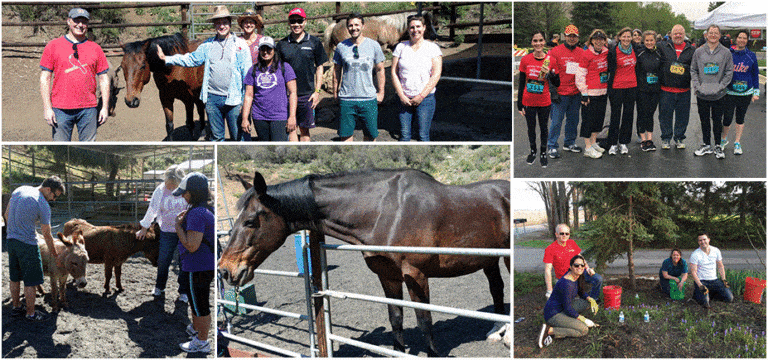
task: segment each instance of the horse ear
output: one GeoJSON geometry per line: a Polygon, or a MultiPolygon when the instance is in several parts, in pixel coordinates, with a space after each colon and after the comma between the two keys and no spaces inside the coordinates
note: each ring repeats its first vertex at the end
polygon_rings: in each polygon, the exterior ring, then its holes
{"type": "Polygon", "coordinates": [[[57,235],[62,242],[68,247],[73,245],[71,238],[67,239],[69,238],[64,237],[63,233],[59,232],[58,231],[57,235]]]}
{"type": "Polygon", "coordinates": [[[258,195],[266,194],[267,186],[265,180],[261,174],[257,171],[256,170],[254,177],[254,181],[253,185],[255,193],[258,195]]]}

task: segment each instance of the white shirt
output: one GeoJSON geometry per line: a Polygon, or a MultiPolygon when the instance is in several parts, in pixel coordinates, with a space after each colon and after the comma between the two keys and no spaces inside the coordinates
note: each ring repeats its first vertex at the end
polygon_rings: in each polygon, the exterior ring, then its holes
{"type": "Polygon", "coordinates": [[[708,255],[698,247],[691,255],[689,259],[689,264],[697,265],[697,275],[700,280],[717,280],[717,261],[722,261],[722,256],[720,250],[714,246],[710,246],[710,251],[708,255]]]}
{"type": "MultiPolygon", "coordinates": [[[[393,53],[393,57],[399,58],[398,63],[398,76],[405,95],[410,98],[417,96],[426,86],[432,73],[432,59],[442,56],[439,46],[432,42],[424,40],[418,50],[414,51],[409,41],[404,41],[397,45],[393,53]]],[[[433,88],[430,94],[435,93],[436,88],[433,88]]]]}
{"type": "Polygon", "coordinates": [[[187,208],[187,202],[180,196],[177,197],[172,195],[172,191],[167,189],[164,182],[158,185],[154,191],[148,208],[144,217],[140,222],[141,226],[148,229],[156,218],[162,232],[175,232],[175,219],[178,214],[187,208]]]}

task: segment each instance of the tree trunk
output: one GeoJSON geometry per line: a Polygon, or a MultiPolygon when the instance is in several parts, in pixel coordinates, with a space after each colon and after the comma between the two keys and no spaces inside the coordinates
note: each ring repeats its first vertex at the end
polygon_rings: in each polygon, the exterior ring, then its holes
{"type": "Polygon", "coordinates": [[[633,196],[629,195],[629,212],[628,216],[629,220],[629,237],[628,241],[629,245],[628,250],[628,270],[631,290],[636,291],[636,283],[634,271],[633,250],[633,227],[634,223],[633,214],[633,196]]]}
{"type": "Polygon", "coordinates": [[[579,208],[577,204],[579,200],[579,190],[574,188],[571,194],[571,200],[573,208],[573,220],[572,225],[571,227],[573,231],[578,230],[579,226],[579,220],[580,216],[579,212],[579,208]]]}

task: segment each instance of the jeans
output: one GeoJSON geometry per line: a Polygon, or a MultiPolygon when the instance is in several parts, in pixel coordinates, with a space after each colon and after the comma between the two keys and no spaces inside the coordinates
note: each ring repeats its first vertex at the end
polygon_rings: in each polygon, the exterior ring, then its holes
{"type": "Polygon", "coordinates": [[[552,149],[557,147],[563,120],[565,117],[564,144],[564,148],[575,144],[579,121],[579,110],[581,106],[580,99],[580,94],[574,95],[560,95],[560,102],[551,104],[551,123],[548,136],[548,148],[552,149]]]}
{"type": "Polygon", "coordinates": [[[213,141],[225,141],[225,119],[230,135],[230,140],[237,141],[242,141],[242,135],[240,132],[238,118],[242,105],[231,106],[225,104],[226,96],[217,95],[209,93],[208,100],[205,104],[205,108],[208,118],[207,127],[213,141]]]}
{"type": "Polygon", "coordinates": [[[661,133],[661,137],[662,141],[668,141],[672,139],[679,142],[686,138],[685,133],[687,129],[690,114],[691,94],[690,90],[682,93],[673,93],[665,91],[661,92],[659,103],[659,118],[661,133]],[[675,118],[674,127],[673,124],[673,114],[675,118]]]}
{"type": "Polygon", "coordinates": [[[52,135],[53,141],[71,141],[72,133],[75,126],[77,126],[78,140],[82,142],[87,141],[95,141],[96,133],[98,125],[98,109],[94,106],[93,108],[73,109],[63,109],[53,108],[57,124],[52,127],[52,135]]]}
{"type": "MultiPolygon", "coordinates": [[[[174,255],[176,251],[179,238],[177,234],[173,232],[163,232],[161,231],[159,235],[159,252],[156,283],[156,289],[165,290],[167,281],[169,274],[169,268],[173,259],[174,255]]],[[[188,273],[183,271],[179,270],[178,282],[179,286],[178,292],[181,294],[189,294],[189,289],[188,282],[184,281],[188,273]]]]}
{"type": "Polygon", "coordinates": [[[530,148],[534,153],[536,149],[536,122],[538,117],[542,154],[544,154],[546,150],[546,145],[548,134],[548,122],[550,110],[549,106],[542,107],[526,106],[525,109],[525,114],[527,125],[527,130],[530,148]]]}
{"type": "Polygon", "coordinates": [[[637,93],[637,87],[624,89],[616,89],[610,90],[611,113],[610,118],[610,124],[608,136],[608,144],[615,145],[618,143],[627,144],[631,143],[631,133],[634,114],[634,110],[637,93]]]}
{"type": "Polygon", "coordinates": [[[638,133],[643,133],[648,132],[653,133],[654,123],[654,114],[658,106],[660,94],[659,92],[639,92],[637,99],[637,111],[638,115],[637,122],[637,129],[638,133]]]}
{"type": "Polygon", "coordinates": [[[714,137],[715,141],[715,145],[719,145],[722,134],[722,127],[724,104],[725,98],[713,101],[697,98],[698,112],[700,118],[703,140],[704,144],[711,145],[711,138],[714,137]]]}
{"type": "Polygon", "coordinates": [[[401,102],[399,112],[399,118],[401,126],[401,137],[400,141],[411,141],[411,127],[414,115],[417,119],[419,138],[419,140],[426,142],[430,140],[429,135],[432,120],[436,107],[436,102],[434,94],[430,94],[417,106],[404,106],[401,102]]]}
{"type": "Polygon", "coordinates": [[[725,285],[719,278],[714,280],[701,280],[701,282],[709,291],[708,295],[703,293],[699,290],[698,286],[694,286],[694,292],[693,297],[696,301],[698,303],[703,306],[708,306],[710,298],[714,299],[718,299],[728,303],[732,302],[734,298],[733,294],[729,288],[725,287],[725,285]]]}
{"type": "MultiPolygon", "coordinates": [[[[560,312],[549,319],[545,322],[553,328],[555,338],[574,337],[578,337],[585,336],[588,332],[588,328],[586,324],[576,318],[571,317],[563,312],[560,312]]],[[[578,313],[582,313],[590,309],[590,303],[578,297],[572,301],[572,306],[578,313]]]]}

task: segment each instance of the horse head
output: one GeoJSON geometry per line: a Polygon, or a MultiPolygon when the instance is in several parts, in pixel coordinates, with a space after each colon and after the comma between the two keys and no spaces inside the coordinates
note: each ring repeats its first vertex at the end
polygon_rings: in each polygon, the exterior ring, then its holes
{"type": "Polygon", "coordinates": [[[269,206],[279,201],[267,194],[267,185],[262,175],[256,171],[252,186],[245,184],[247,192],[238,200],[238,207],[239,213],[231,232],[229,241],[218,263],[218,268],[222,278],[232,285],[241,286],[253,279],[253,270],[259,266],[270,254],[279,249],[291,232],[287,222],[269,206]]]}
{"type": "Polygon", "coordinates": [[[86,275],[86,268],[89,258],[85,246],[85,241],[80,230],[75,230],[71,236],[66,237],[60,232],[57,234],[62,243],[66,244],[66,250],[59,255],[61,260],[60,262],[66,270],[75,280],[76,285],[80,288],[84,288],[87,284],[86,275]]]}
{"type": "Polygon", "coordinates": [[[144,85],[149,82],[151,75],[150,66],[147,60],[146,52],[150,43],[149,41],[138,41],[127,44],[123,46],[124,55],[120,67],[123,71],[126,91],[125,100],[126,105],[131,108],[135,108],[139,106],[140,102],[140,95],[144,85]]]}
{"type": "Polygon", "coordinates": [[[159,251],[159,235],[161,231],[158,223],[154,223],[148,230],[144,240],[143,248],[143,252],[146,258],[150,261],[152,265],[156,267],[158,265],[159,251]]]}

